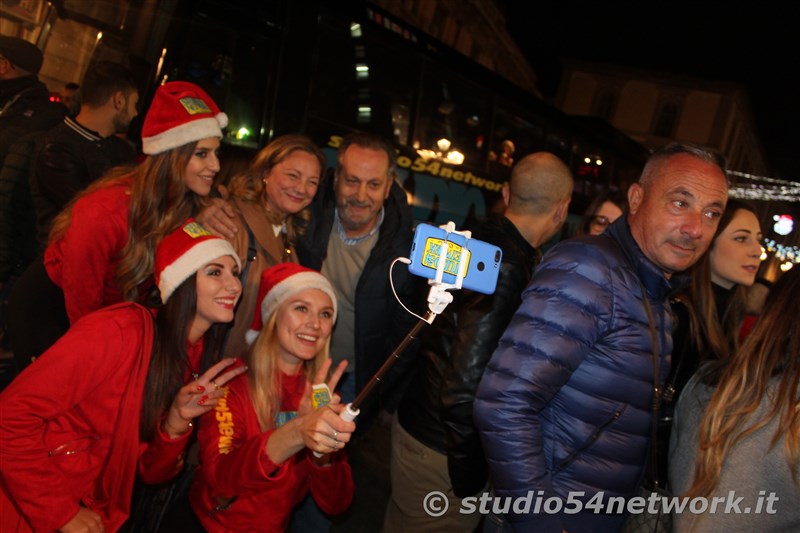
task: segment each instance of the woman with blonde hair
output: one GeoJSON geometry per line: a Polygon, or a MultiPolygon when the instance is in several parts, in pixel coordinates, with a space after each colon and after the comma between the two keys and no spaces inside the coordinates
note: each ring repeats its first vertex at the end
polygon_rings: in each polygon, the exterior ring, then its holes
{"type": "Polygon", "coordinates": [[[355,424],[338,417],[344,406],[335,394],[329,403],[317,402],[316,384],[325,384],[333,391],[347,364],[344,360],[327,379],[331,364],[328,354],[331,331],[336,317],[337,303],[333,288],[323,274],[293,263],[282,263],[263,272],[259,292],[259,304],[252,321],[250,339],[256,338],[248,359],[248,375],[233,380],[215,411],[201,418],[198,436],[200,447],[200,466],[195,477],[190,496],[193,509],[204,529],[210,532],[284,531],[288,526],[292,511],[310,493],[321,510],[329,514],[342,513],[350,504],[354,490],[352,476],[343,446],[350,440],[355,424]]]}
{"type": "Polygon", "coordinates": [[[77,320],[88,313],[117,302],[141,300],[153,287],[152,278],[155,249],[160,240],[199,210],[200,199],[210,193],[214,177],[219,170],[217,151],[227,117],[201,88],[191,83],[176,81],[159,86],[142,125],[143,150],[147,157],[137,167],[114,169],[75,198],[54,220],[48,245],[41,260],[34,262],[15,285],[9,304],[9,331],[15,358],[19,371],[51,345],[77,320]]]}
{"type": "Polygon", "coordinates": [[[714,513],[709,506],[703,513],[687,512],[674,514],[675,531],[800,531],[800,510],[796,505],[800,498],[800,337],[797,333],[797,318],[800,314],[800,269],[794,268],[781,276],[768,296],[763,313],[740,348],[726,359],[711,361],[703,365],[687,384],[678,402],[670,448],[669,474],[673,493],[680,496],[708,498],[718,497],[724,502],[714,513]],[[736,500],[743,513],[724,513],[727,497],[736,500]]]}
{"type": "MultiPolygon", "coordinates": [[[[228,335],[224,350],[226,355],[234,357],[245,356],[247,349],[245,334],[254,311],[259,285],[259,275],[265,269],[283,262],[298,262],[295,252],[296,238],[309,219],[311,211],[307,210],[317,191],[326,165],[324,153],[307,136],[291,134],[276,138],[257,154],[247,171],[232,178],[227,188],[219,190],[228,200],[231,215],[230,222],[235,229],[230,239],[244,264],[242,279],[244,288],[242,300],[237,310],[235,321],[228,335]]],[[[204,224],[214,229],[219,229],[205,214],[199,215],[204,224]]]]}

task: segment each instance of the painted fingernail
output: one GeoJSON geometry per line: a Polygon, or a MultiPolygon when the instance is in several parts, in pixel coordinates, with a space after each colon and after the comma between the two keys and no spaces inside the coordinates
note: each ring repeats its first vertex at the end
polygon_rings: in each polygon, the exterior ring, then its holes
{"type": "Polygon", "coordinates": [[[196,392],[203,392],[205,391],[205,387],[201,385],[198,385],[196,390],[198,391],[196,392]]]}

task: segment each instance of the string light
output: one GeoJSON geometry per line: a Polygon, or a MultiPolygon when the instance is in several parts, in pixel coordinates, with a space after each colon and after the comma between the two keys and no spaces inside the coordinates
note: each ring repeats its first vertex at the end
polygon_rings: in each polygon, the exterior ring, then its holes
{"type": "Polygon", "coordinates": [[[780,258],[782,262],[800,263],[800,247],[792,245],[788,246],[778,243],[771,239],[764,239],[764,246],[767,251],[774,253],[776,257],[780,258]]]}
{"type": "Polygon", "coordinates": [[[747,185],[738,185],[732,186],[729,190],[729,196],[736,198],[750,200],[800,202],[800,183],[750,174],[738,171],[728,170],[728,175],[739,177],[752,182],[747,185]]]}

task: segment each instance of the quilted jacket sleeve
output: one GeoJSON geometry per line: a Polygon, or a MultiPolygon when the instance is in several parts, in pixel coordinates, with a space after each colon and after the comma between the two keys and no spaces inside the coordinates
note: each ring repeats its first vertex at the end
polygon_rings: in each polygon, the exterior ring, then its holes
{"type": "MultiPolygon", "coordinates": [[[[516,497],[526,495],[529,490],[543,491],[543,499],[555,495],[551,481],[551,466],[546,461],[542,425],[556,422],[546,420],[543,411],[569,379],[607,327],[613,304],[613,294],[606,288],[611,284],[601,259],[587,255],[563,253],[565,246],[553,248],[537,271],[523,295],[523,300],[492,356],[479,386],[474,407],[474,419],[482,440],[494,487],[498,495],[516,497]]],[[[539,514],[535,519],[542,530],[562,530],[557,515],[539,514]]],[[[511,521],[527,518],[510,516],[511,521]]]]}

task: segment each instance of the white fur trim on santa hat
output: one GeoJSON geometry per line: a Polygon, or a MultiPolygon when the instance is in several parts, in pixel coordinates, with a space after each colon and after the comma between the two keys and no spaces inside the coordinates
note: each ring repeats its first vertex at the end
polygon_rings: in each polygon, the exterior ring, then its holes
{"type": "Polygon", "coordinates": [[[172,263],[163,269],[160,275],[158,287],[160,291],[162,302],[165,304],[176,288],[206,264],[220,257],[229,255],[233,257],[237,265],[241,270],[241,261],[230,243],[224,239],[215,238],[202,241],[196,244],[172,263]]]}
{"type": "Polygon", "coordinates": [[[142,138],[143,153],[153,155],[210,137],[223,138],[222,129],[228,125],[228,116],[221,112],[214,117],[199,118],[179,125],[154,136],[142,138]]]}
{"type": "MultiPolygon", "coordinates": [[[[264,298],[261,304],[261,312],[262,324],[266,324],[269,317],[282,302],[293,295],[308,289],[318,289],[327,294],[331,299],[333,307],[333,314],[332,321],[335,322],[338,308],[336,295],[332,286],[325,276],[318,272],[304,271],[291,275],[273,287],[264,298]]],[[[260,332],[249,328],[245,335],[245,339],[248,345],[252,344],[260,332]]]]}
{"type": "Polygon", "coordinates": [[[258,336],[260,332],[253,329],[248,329],[245,334],[245,339],[246,343],[248,346],[252,345],[258,336]]]}

